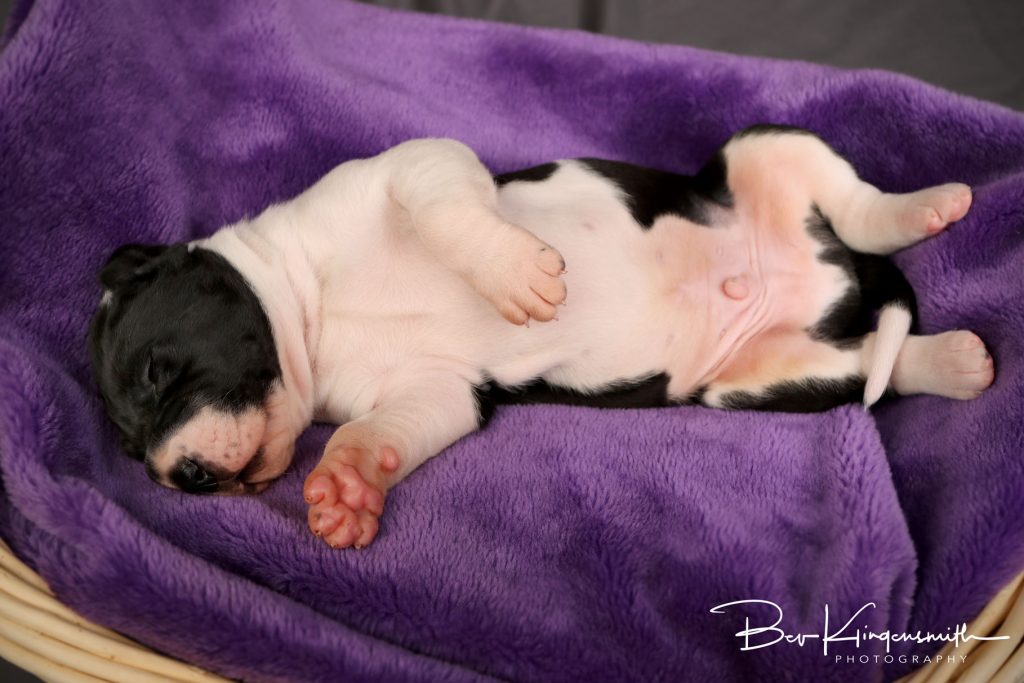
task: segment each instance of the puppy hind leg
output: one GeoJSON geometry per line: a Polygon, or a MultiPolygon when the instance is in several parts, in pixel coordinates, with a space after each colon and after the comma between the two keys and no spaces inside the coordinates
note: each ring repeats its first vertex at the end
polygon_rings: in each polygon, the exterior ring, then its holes
{"type": "Polygon", "coordinates": [[[912,245],[940,232],[950,224],[964,217],[973,201],[970,186],[959,183],[950,183],[905,194],[882,193],[866,183],[861,183],[864,187],[856,189],[844,207],[829,211],[827,199],[822,205],[823,211],[830,217],[837,235],[851,248],[866,253],[886,255],[912,245]]]}
{"type": "Polygon", "coordinates": [[[837,235],[847,246],[862,253],[886,255],[916,243],[937,233],[966,214],[972,202],[971,188],[961,183],[950,183],[906,194],[889,194],[860,179],[851,164],[815,135],[802,130],[755,127],[752,131],[739,133],[726,147],[727,156],[759,164],[768,172],[781,171],[788,182],[794,182],[806,191],[809,200],[817,205],[830,222],[837,235]]]}
{"type": "MultiPolygon", "coordinates": [[[[823,410],[847,403],[860,401],[868,374],[875,360],[878,334],[872,333],[841,348],[813,340],[801,332],[776,332],[751,342],[739,355],[701,390],[698,402],[711,407],[806,412],[823,410]]],[[[887,387],[899,395],[930,394],[968,401],[977,397],[993,383],[994,363],[983,342],[972,332],[957,330],[929,336],[910,335],[906,338],[897,356],[887,387]]]]}

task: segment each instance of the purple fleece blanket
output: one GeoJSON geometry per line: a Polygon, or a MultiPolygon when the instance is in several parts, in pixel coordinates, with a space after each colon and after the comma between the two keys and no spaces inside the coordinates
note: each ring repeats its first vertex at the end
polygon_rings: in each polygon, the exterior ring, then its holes
{"type": "Polygon", "coordinates": [[[15,7],[0,63],[0,534],[75,610],[161,650],[232,677],[255,681],[394,680],[876,681],[908,671],[938,645],[895,644],[888,662],[882,641],[833,643],[825,656],[820,638],[742,651],[737,630],[773,622],[770,605],[708,611],[721,603],[755,598],[779,604],[786,633],[822,633],[827,603],[834,631],[867,602],[875,603],[848,629],[944,632],[972,616],[1024,563],[1024,366],[1024,115],[886,73],[849,71],[557,32],[422,16],[322,0],[264,2],[39,0],[15,7]],[[968,326],[985,338],[996,360],[997,382],[981,399],[967,403],[931,397],[902,398],[868,414],[855,405],[816,415],[725,413],[695,407],[630,412],[540,406],[501,409],[492,424],[428,463],[391,493],[380,536],[367,551],[334,551],[308,533],[300,486],[330,431],[318,426],[303,435],[294,468],[260,497],[195,497],[160,488],[120,451],[89,374],[85,341],[87,323],[100,294],[94,273],[112,248],[128,241],[167,242],[194,238],[297,193],[334,165],[417,136],[453,136],[474,147],[495,172],[562,157],[600,156],[691,173],[732,131],[760,121],[813,128],[854,163],[865,179],[891,192],[951,181],[972,183],[977,199],[967,219],[898,258],[917,290],[925,332],[968,326]]]}

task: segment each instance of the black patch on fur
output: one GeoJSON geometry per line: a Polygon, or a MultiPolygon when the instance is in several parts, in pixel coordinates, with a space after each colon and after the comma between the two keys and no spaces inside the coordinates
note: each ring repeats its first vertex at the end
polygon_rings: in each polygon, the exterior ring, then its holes
{"type": "MultiPolygon", "coordinates": [[[[129,244],[118,248],[108,259],[99,274],[100,283],[108,290],[116,290],[132,282],[137,282],[146,278],[154,272],[154,268],[159,256],[173,248],[163,245],[151,245],[129,244]]],[[[187,249],[183,245],[179,245],[173,249],[187,249]]]]}
{"type": "Polygon", "coordinates": [[[916,296],[912,287],[902,272],[890,259],[883,256],[854,252],[854,267],[860,286],[863,305],[873,311],[891,303],[899,303],[912,314],[912,318],[916,321],[917,309],[916,296]]]}
{"type": "Polygon", "coordinates": [[[599,392],[588,393],[552,385],[543,380],[536,380],[517,387],[507,388],[492,382],[487,385],[486,394],[492,405],[508,404],[560,404],[602,408],[639,408],[662,407],[678,404],[669,398],[667,390],[670,378],[665,372],[616,383],[599,392]]]}
{"type": "Polygon", "coordinates": [[[578,159],[585,166],[615,183],[623,193],[626,204],[636,222],[645,229],[650,229],[658,217],[667,214],[680,216],[692,222],[707,226],[711,225],[712,207],[729,208],[733,207],[733,198],[726,182],[726,170],[724,156],[720,150],[695,176],[690,176],[637,166],[623,162],[589,158],[578,159]]]}
{"type": "Polygon", "coordinates": [[[483,429],[489,424],[493,417],[497,406],[492,393],[494,385],[492,382],[487,382],[473,387],[473,392],[477,407],[477,425],[478,429],[483,429]]]}
{"type": "Polygon", "coordinates": [[[497,175],[494,178],[495,184],[499,187],[503,186],[511,182],[519,181],[534,182],[541,182],[551,177],[559,167],[558,163],[554,162],[550,162],[529,168],[497,175]]]}
{"type": "Polygon", "coordinates": [[[787,381],[768,386],[760,392],[737,391],[725,393],[720,400],[723,407],[729,409],[744,409],[802,413],[807,412],[820,412],[846,404],[859,401],[862,397],[866,379],[860,376],[850,376],[840,379],[809,378],[801,380],[787,381]]]}
{"type": "Polygon", "coordinates": [[[854,252],[841,241],[835,233],[832,224],[817,205],[812,204],[811,213],[807,220],[807,230],[812,237],[824,246],[818,257],[819,261],[842,268],[849,281],[847,290],[809,331],[812,339],[833,343],[842,349],[869,331],[873,318],[872,311],[865,307],[862,302],[859,282],[856,273],[854,252]]]}
{"type": "Polygon", "coordinates": [[[693,178],[693,186],[698,195],[705,198],[710,202],[724,208],[732,208],[734,204],[734,198],[727,184],[727,168],[724,153],[720,148],[705,164],[693,178]]]}
{"type": "Polygon", "coordinates": [[[807,221],[808,232],[825,247],[819,256],[819,261],[840,267],[851,281],[846,291],[809,331],[813,339],[831,343],[840,348],[850,348],[858,344],[861,338],[873,329],[875,312],[889,303],[902,304],[916,320],[916,298],[912,288],[900,270],[887,257],[856,252],[845,245],[835,233],[830,221],[815,204],[811,206],[811,214],[807,221]]]}
{"type": "Polygon", "coordinates": [[[264,404],[274,381],[282,376],[270,324],[259,300],[243,277],[221,255],[199,248],[189,251],[184,244],[166,248],[133,245],[117,250],[100,272],[102,280],[112,293],[109,303],[100,305],[91,324],[89,346],[94,375],[111,418],[120,431],[125,449],[140,459],[204,406],[235,413],[264,404]]]}
{"type": "Polygon", "coordinates": [[[694,390],[687,396],[678,403],[682,404],[701,405],[707,405],[704,400],[705,397],[708,390],[708,385],[701,385],[694,390]]]}
{"type": "Polygon", "coordinates": [[[843,243],[835,233],[831,221],[827,218],[816,204],[811,204],[811,213],[806,222],[809,234],[825,247],[818,256],[819,260],[825,263],[838,266],[844,270],[849,277],[854,277],[855,273],[853,262],[853,251],[843,243]]]}

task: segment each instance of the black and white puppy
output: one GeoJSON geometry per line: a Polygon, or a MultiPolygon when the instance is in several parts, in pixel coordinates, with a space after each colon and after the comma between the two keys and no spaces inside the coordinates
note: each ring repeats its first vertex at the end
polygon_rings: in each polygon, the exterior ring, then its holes
{"type": "Polygon", "coordinates": [[[914,293],[885,255],[920,241],[964,216],[973,199],[967,185],[948,184],[905,195],[886,194],[859,180],[853,168],[815,135],[796,129],[760,125],[735,135],[695,177],[593,159],[563,161],[493,178],[469,148],[450,140],[428,139],[406,142],[375,157],[342,164],[297,198],[185,246],[123,246],[112,255],[99,276],[106,290],[92,325],[90,347],[98,384],[128,450],[143,460],[153,480],[190,492],[258,492],[288,468],[296,438],[314,419],[340,425],[304,486],[311,529],[333,546],[365,546],[375,537],[386,491],[430,457],[480,425],[482,399],[565,401],[596,405],[661,405],[688,402],[723,408],[818,410],[859,399],[872,405],[886,390],[972,399],[993,382],[993,364],[979,338],[963,330],[928,336],[910,335],[914,293]]]}

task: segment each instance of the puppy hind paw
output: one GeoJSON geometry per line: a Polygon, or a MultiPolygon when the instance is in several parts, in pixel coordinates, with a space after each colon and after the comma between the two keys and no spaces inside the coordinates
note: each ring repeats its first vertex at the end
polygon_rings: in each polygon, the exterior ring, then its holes
{"type": "Polygon", "coordinates": [[[901,197],[903,205],[896,213],[898,227],[912,237],[921,238],[938,233],[950,224],[963,218],[969,210],[973,199],[971,187],[960,183],[951,183],[924,189],[901,197]]]}
{"type": "Polygon", "coordinates": [[[941,358],[941,364],[944,369],[939,376],[943,382],[943,388],[951,398],[966,400],[976,398],[994,382],[994,363],[982,340],[974,333],[964,330],[947,333],[941,358]]]}
{"type": "Polygon", "coordinates": [[[994,362],[981,339],[974,333],[964,330],[955,330],[925,337],[910,338],[901,354],[893,379],[893,386],[900,394],[928,393],[960,400],[971,400],[981,395],[994,382],[994,362]]]}

